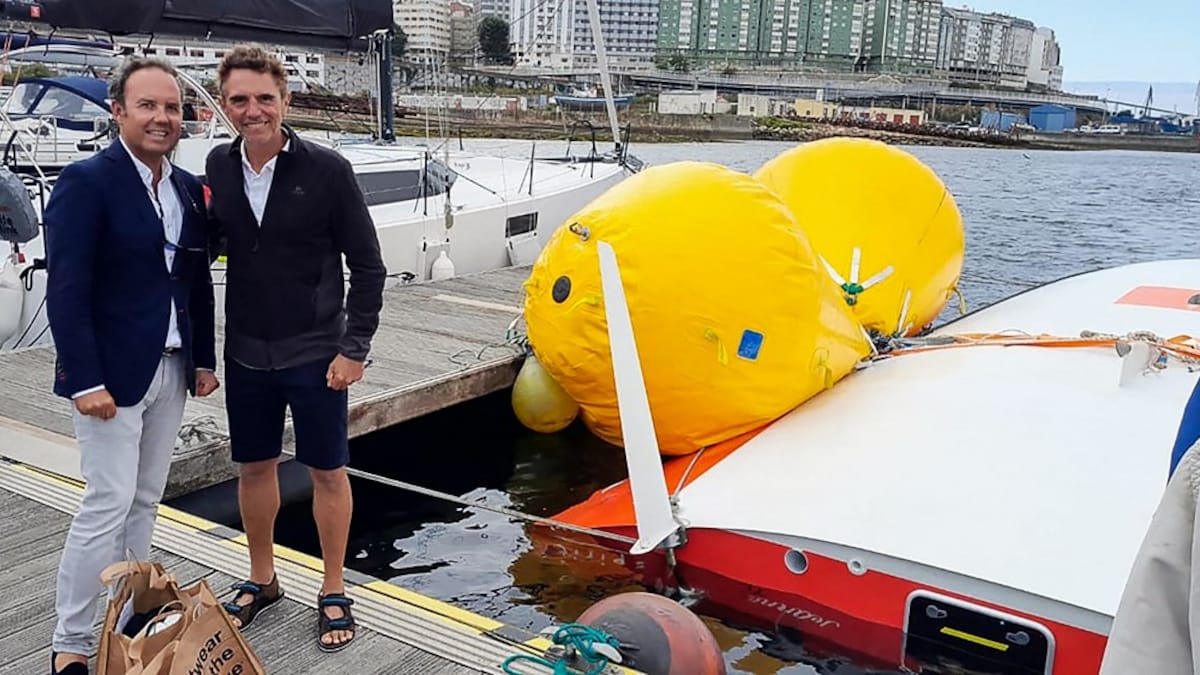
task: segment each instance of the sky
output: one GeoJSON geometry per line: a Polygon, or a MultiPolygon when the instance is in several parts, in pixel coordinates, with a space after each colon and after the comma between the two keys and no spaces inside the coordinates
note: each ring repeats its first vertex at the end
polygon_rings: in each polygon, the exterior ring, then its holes
{"type": "Polygon", "coordinates": [[[993,11],[1029,19],[1038,25],[1052,28],[1062,49],[1065,89],[1073,91],[1082,86],[1097,91],[1080,92],[1104,94],[1105,84],[1131,92],[1141,89],[1135,101],[1144,101],[1147,83],[1155,83],[1155,105],[1195,112],[1195,89],[1200,77],[1200,0],[1185,0],[1174,2],[1149,2],[1141,0],[945,0],[946,7],[967,6],[977,11],[993,11]],[[1178,91],[1162,86],[1169,83],[1188,85],[1178,91]],[[1141,86],[1128,87],[1131,82],[1141,86]]]}

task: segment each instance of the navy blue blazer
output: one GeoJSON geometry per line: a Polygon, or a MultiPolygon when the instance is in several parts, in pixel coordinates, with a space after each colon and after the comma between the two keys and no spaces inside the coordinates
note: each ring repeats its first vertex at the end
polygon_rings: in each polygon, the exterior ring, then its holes
{"type": "Polygon", "coordinates": [[[214,301],[207,242],[205,203],[201,183],[196,177],[173,165],[171,178],[184,212],[179,242],[168,242],[160,219],[130,155],[118,139],[105,149],[93,157],[68,165],[57,179],[44,213],[47,254],[47,313],[57,353],[53,392],[67,398],[80,391],[103,384],[119,406],[135,405],[145,396],[162,356],[168,329],[171,298],[175,303],[189,392],[195,395],[195,369],[215,369],[214,301]],[[171,271],[167,269],[163,248],[171,244],[176,249],[171,271]]]}

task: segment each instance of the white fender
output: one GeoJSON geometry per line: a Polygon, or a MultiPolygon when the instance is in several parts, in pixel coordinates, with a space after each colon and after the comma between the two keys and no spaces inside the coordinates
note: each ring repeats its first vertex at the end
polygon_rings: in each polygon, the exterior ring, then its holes
{"type": "Polygon", "coordinates": [[[453,263],[444,249],[440,251],[438,258],[434,261],[431,271],[431,280],[435,281],[453,278],[455,274],[455,268],[453,263]]]}
{"type": "Polygon", "coordinates": [[[0,267],[0,345],[5,343],[16,336],[21,326],[25,292],[17,269],[18,265],[13,257],[2,259],[3,267],[0,267]]]}

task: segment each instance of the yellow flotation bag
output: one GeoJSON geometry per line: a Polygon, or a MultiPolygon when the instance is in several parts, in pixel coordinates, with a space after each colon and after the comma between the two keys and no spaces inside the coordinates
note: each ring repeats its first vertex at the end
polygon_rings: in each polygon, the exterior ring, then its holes
{"type": "Polygon", "coordinates": [[[524,312],[530,344],[541,364],[580,406],[584,422],[592,432],[610,443],[622,445],[596,244],[601,239],[613,246],[621,273],[661,453],[669,455],[687,454],[771,422],[849,373],[871,346],[785,204],[752,177],[713,163],[677,162],[645,170],[620,182],[564,222],[542,250],[526,282],[524,312]]]}
{"type": "Polygon", "coordinates": [[[888,336],[913,334],[933,322],[955,292],[963,264],[964,238],[962,218],[953,197],[936,173],[910,153],[878,141],[854,138],[834,138],[808,143],[786,151],[766,163],[753,175],[784,199],[809,238],[866,330],[888,336]]]}
{"type": "Polygon", "coordinates": [[[576,418],[579,412],[579,406],[561,387],[541,365],[535,355],[528,355],[525,359],[512,387],[511,396],[511,404],[518,419],[526,428],[541,433],[555,433],[568,427],[576,418]]]}

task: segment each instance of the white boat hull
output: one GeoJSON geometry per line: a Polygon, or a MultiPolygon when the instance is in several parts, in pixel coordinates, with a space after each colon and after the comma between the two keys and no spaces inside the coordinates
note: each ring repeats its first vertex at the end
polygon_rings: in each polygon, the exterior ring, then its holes
{"type": "MultiPolygon", "coordinates": [[[[451,214],[447,218],[445,193],[369,206],[377,227],[383,259],[394,284],[423,282],[433,278],[433,265],[442,250],[450,257],[456,276],[531,263],[550,236],[569,216],[627,176],[631,170],[615,162],[559,162],[541,161],[535,162],[532,189],[526,174],[530,161],[456,153],[450,156],[450,167],[460,174],[450,192],[451,214]],[[535,214],[521,233],[509,236],[512,222],[528,223],[530,214],[535,214]]],[[[35,271],[31,288],[25,291],[19,329],[9,336],[0,335],[0,351],[52,343],[44,309],[45,271],[35,271]]],[[[344,147],[343,151],[355,162],[356,170],[366,173],[418,168],[419,151],[365,145],[344,147]]],[[[202,174],[207,147],[218,140],[197,139],[181,146],[181,163],[189,170],[202,174]]],[[[213,267],[218,313],[223,314],[224,264],[218,261],[213,267]]],[[[21,246],[28,264],[45,256],[41,237],[21,246]]]]}
{"type": "MultiPolygon", "coordinates": [[[[969,658],[1031,659],[1048,673],[1080,674],[1097,672],[1111,622],[1132,564],[1163,491],[1182,410],[1200,375],[1187,361],[1199,353],[1192,345],[1157,360],[1139,330],[1167,339],[1200,334],[1200,260],[1181,260],[1132,265],[1072,277],[1008,299],[933,331],[938,336],[1009,334],[1016,343],[1003,346],[995,339],[900,353],[874,362],[763,429],[666,464],[668,486],[681,485],[675,497],[688,542],[676,550],[678,577],[716,602],[768,626],[781,622],[867,655],[883,666],[900,666],[932,638],[922,632],[944,619],[936,637],[969,658]],[[1088,332],[1124,336],[1120,345],[1088,332]],[[1031,344],[1030,334],[1064,338],[1031,344]]],[[[634,525],[627,484],[621,482],[557,517],[570,523],[631,535],[634,525]]],[[[663,565],[630,558],[623,563],[662,583],[673,583],[663,565]]]]}

